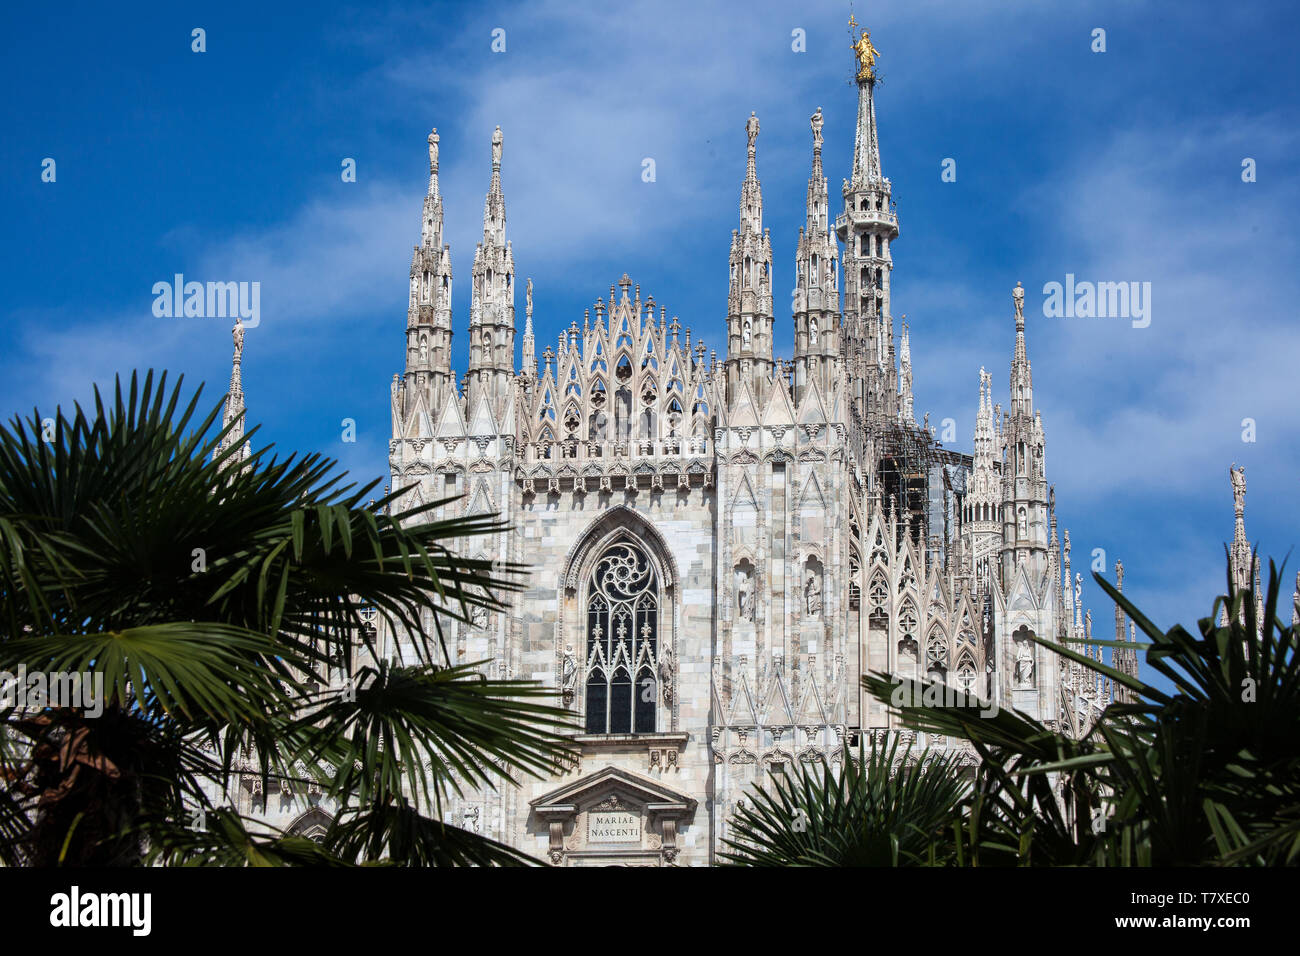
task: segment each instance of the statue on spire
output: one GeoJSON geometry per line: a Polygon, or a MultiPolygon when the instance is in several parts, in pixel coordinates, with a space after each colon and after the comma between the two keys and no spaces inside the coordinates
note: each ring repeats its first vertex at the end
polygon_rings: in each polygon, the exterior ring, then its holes
{"type": "MultiPolygon", "coordinates": [[[[869,31],[864,29],[852,46],[858,58],[860,68],[856,78],[860,82],[870,82],[875,80],[874,62],[879,53],[870,40],[869,31]]],[[[851,38],[853,35],[853,29],[859,25],[852,14],[849,22],[851,38]]]]}
{"type": "Polygon", "coordinates": [[[436,172],[438,168],[439,138],[436,128],[433,128],[427,138],[428,146],[430,168],[431,172],[436,172]]]}
{"type": "Polygon", "coordinates": [[[820,152],[823,144],[823,136],[822,131],[824,122],[821,109],[819,106],[816,111],[810,119],[810,123],[813,135],[814,152],[820,152]]]}
{"type": "Polygon", "coordinates": [[[499,124],[493,134],[491,142],[492,148],[492,161],[494,168],[499,169],[501,162],[503,137],[499,124]]]}
{"type": "Polygon", "coordinates": [[[751,111],[751,115],[747,122],[746,127],[748,142],[748,149],[752,154],[755,149],[755,144],[759,131],[759,124],[755,112],[751,111]]]}
{"type": "Polygon", "coordinates": [[[1015,312],[1015,317],[1018,324],[1024,322],[1024,302],[1025,292],[1019,279],[1013,291],[1013,297],[1015,312]]]}
{"type": "Polygon", "coordinates": [[[1238,467],[1234,462],[1230,468],[1230,477],[1233,490],[1235,511],[1238,516],[1244,514],[1244,499],[1246,491],[1246,484],[1244,466],[1238,467]]]}

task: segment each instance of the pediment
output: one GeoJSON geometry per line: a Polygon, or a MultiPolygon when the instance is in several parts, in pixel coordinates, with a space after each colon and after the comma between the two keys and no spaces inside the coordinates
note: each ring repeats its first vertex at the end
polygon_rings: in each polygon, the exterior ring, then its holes
{"type": "Polygon", "coordinates": [[[644,805],[647,810],[690,814],[698,802],[688,794],[660,782],[614,766],[608,766],[596,772],[566,784],[531,801],[530,805],[539,813],[571,811],[596,805],[615,797],[625,800],[630,799],[644,805]]]}

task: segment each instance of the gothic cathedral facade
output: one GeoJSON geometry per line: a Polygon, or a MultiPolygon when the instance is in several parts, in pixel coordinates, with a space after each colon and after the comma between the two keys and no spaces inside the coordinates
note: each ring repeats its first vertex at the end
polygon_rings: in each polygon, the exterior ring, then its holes
{"type": "MultiPolygon", "coordinates": [[[[466,544],[468,556],[528,565],[532,572],[505,612],[480,613],[448,630],[448,650],[457,663],[479,662],[495,676],[538,680],[553,688],[581,725],[574,764],[552,780],[521,779],[450,801],[445,818],[559,864],[708,864],[716,859],[731,811],[750,789],[805,760],[840,762],[843,744],[896,729],[885,705],[860,691],[860,676],[870,671],[930,677],[1077,734],[1105,704],[1110,691],[1034,640],[1083,634],[1077,584],[1070,587],[1068,530],[1059,546],[1042,416],[1035,405],[1021,287],[1013,292],[1014,339],[1006,410],[996,400],[992,377],[980,369],[980,402],[970,454],[945,448],[914,418],[909,330],[903,323],[896,342],[891,280],[899,225],[890,182],[882,173],[871,63],[861,60],[854,154],[834,219],[822,163],[822,112],[813,114],[811,173],[796,255],[792,360],[774,357],[773,256],[757,169],[758,118],[750,114],[738,228],[732,231],[724,356],[710,352],[626,275],[539,355],[534,337],[531,279],[525,283],[521,366],[516,364],[517,282],[502,186],[502,133],[496,129],[482,231],[469,278],[469,371],[459,381],[450,364],[453,329],[451,249],[444,243],[436,129],[429,137],[430,176],[421,232],[411,263],[405,370],[391,382],[390,478],[406,506],[456,496],[443,513],[500,513],[511,530],[466,544]]],[[[918,734],[915,745],[958,749],[958,743],[918,734]]],[[[385,632],[386,654],[402,654],[403,635],[385,632]]]]}

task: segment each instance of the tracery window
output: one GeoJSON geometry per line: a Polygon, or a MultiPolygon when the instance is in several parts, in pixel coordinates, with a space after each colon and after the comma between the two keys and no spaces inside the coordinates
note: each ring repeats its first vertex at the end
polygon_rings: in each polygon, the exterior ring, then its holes
{"type": "Polygon", "coordinates": [[[657,577],[650,559],[638,545],[627,539],[611,544],[597,560],[590,579],[587,600],[586,687],[585,732],[595,734],[653,733],[656,729],[656,710],[660,692],[659,672],[661,665],[658,636],[659,594],[657,577]]]}

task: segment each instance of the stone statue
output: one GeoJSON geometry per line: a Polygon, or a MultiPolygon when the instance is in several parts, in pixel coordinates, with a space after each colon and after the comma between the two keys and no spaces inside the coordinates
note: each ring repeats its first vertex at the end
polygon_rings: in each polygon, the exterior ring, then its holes
{"type": "Polygon", "coordinates": [[[742,347],[748,349],[751,344],[751,324],[750,320],[746,319],[743,327],[742,336],[742,347]]]}
{"type": "Polygon", "coordinates": [[[750,576],[747,571],[741,570],[738,573],[737,593],[738,613],[741,620],[754,621],[754,600],[750,576]]]}
{"type": "Polygon", "coordinates": [[[531,316],[533,309],[533,302],[532,291],[533,287],[531,278],[526,279],[526,314],[531,316]]]}
{"type": "Polygon", "coordinates": [[[1081,606],[1081,574],[1076,572],[1074,590],[1076,607],[1081,606]]]}
{"type": "Polygon", "coordinates": [[[561,678],[561,687],[567,701],[572,698],[574,686],[576,679],[576,660],[571,644],[566,644],[562,663],[561,678]]]}
{"type": "Polygon", "coordinates": [[[658,673],[664,702],[666,706],[671,706],[673,700],[674,684],[673,662],[671,649],[665,648],[659,660],[658,673]]]}
{"type": "Polygon", "coordinates": [[[242,357],[245,331],[241,321],[237,317],[232,333],[236,357],[242,357]]]}
{"type": "Polygon", "coordinates": [[[820,614],[822,607],[822,590],[818,575],[815,571],[810,571],[808,577],[805,589],[807,612],[810,617],[815,617],[820,614]]]}
{"type": "Polygon", "coordinates": [[[440,138],[437,131],[435,127],[427,137],[430,169],[432,173],[438,171],[438,161],[439,149],[438,144],[440,138]]]}
{"type": "Polygon", "coordinates": [[[816,345],[818,341],[818,328],[817,319],[814,317],[810,317],[809,322],[809,346],[816,345]]]}
{"type": "Polygon", "coordinates": [[[759,132],[759,123],[755,113],[751,110],[751,115],[746,124],[746,130],[748,142],[748,149],[754,152],[756,139],[759,132]]]}
{"type": "Polygon", "coordinates": [[[814,151],[819,153],[823,144],[823,136],[822,131],[824,122],[821,109],[819,106],[811,118],[810,123],[813,133],[814,151]]]}
{"type": "Polygon", "coordinates": [[[1035,665],[1033,647],[1028,639],[1016,639],[1015,680],[1018,687],[1032,687],[1034,683],[1034,675],[1035,665]]]}
{"type": "Polygon", "coordinates": [[[1013,290],[1013,297],[1015,309],[1015,317],[1018,322],[1023,322],[1024,316],[1023,312],[1024,306],[1024,300],[1025,292],[1019,280],[1013,290]]]}
{"type": "Polygon", "coordinates": [[[1233,490],[1235,511],[1240,515],[1244,510],[1244,498],[1246,491],[1246,483],[1244,466],[1239,467],[1234,462],[1230,469],[1230,478],[1233,490]]]}
{"type": "Polygon", "coordinates": [[[488,609],[481,605],[474,605],[471,610],[471,623],[474,628],[481,629],[487,627],[488,617],[488,609]]]}
{"type": "Polygon", "coordinates": [[[499,168],[501,163],[503,138],[500,127],[497,126],[492,137],[492,161],[494,168],[499,168]]]}

